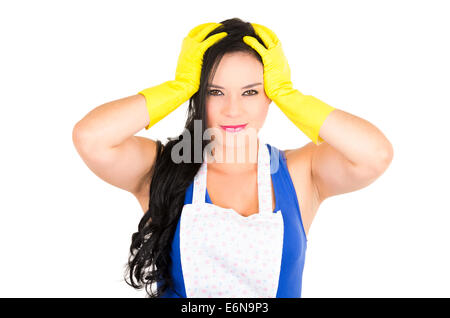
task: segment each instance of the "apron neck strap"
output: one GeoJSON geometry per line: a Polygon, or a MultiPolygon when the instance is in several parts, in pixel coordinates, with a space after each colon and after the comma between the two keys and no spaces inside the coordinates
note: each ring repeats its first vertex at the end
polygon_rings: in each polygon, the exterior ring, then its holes
{"type": "MultiPolygon", "coordinates": [[[[265,142],[260,138],[258,138],[257,178],[259,211],[260,214],[272,214],[272,190],[270,168],[270,154],[265,142]]],[[[192,204],[200,204],[205,203],[207,178],[207,151],[205,147],[203,155],[203,162],[193,181],[193,195],[192,204]]]]}

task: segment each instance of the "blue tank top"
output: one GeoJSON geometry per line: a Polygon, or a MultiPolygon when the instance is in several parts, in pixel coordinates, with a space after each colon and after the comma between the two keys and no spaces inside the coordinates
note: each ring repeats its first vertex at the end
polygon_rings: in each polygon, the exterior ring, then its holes
{"type": "MultiPolygon", "coordinates": [[[[294,186],[287,167],[285,153],[277,148],[266,143],[269,150],[271,161],[271,165],[277,167],[277,169],[272,169],[271,174],[275,197],[275,211],[281,210],[284,224],[283,245],[280,273],[276,298],[301,298],[302,278],[307,244],[307,240],[302,221],[297,197],[294,186]],[[272,160],[278,160],[278,164],[272,160]]],[[[170,270],[174,285],[174,289],[169,289],[160,297],[165,298],[186,298],[186,294],[183,277],[180,254],[180,218],[175,232],[171,247],[171,258],[172,262],[170,270]]],[[[193,181],[186,191],[184,204],[191,204],[193,193],[193,181]]],[[[206,203],[212,203],[207,190],[206,192],[206,203]]]]}

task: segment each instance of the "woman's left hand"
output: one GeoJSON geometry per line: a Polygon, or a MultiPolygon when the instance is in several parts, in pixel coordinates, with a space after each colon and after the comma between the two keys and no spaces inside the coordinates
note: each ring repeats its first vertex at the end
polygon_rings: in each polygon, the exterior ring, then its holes
{"type": "Polygon", "coordinates": [[[249,36],[244,36],[243,41],[248,45],[257,51],[262,58],[264,66],[264,86],[266,94],[295,125],[301,130],[317,145],[324,141],[319,135],[320,129],[325,119],[335,108],[310,95],[304,95],[298,90],[293,88],[289,66],[282,49],[281,44],[274,32],[264,26],[252,23],[255,32],[265,44],[266,48],[253,37],[249,36]]]}
{"type": "Polygon", "coordinates": [[[254,23],[251,23],[256,33],[262,40],[267,48],[267,50],[256,38],[249,36],[244,36],[243,41],[258,52],[263,61],[264,67],[264,73],[263,77],[264,81],[264,86],[266,94],[270,99],[276,103],[277,97],[288,93],[293,89],[293,85],[291,81],[291,74],[289,65],[282,49],[281,43],[273,31],[262,25],[254,23]]]}

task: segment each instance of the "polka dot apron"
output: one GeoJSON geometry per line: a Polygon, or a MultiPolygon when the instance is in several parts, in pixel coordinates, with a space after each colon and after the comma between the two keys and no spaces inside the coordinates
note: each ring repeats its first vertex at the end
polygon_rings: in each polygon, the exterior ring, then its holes
{"type": "Polygon", "coordinates": [[[224,208],[205,202],[207,171],[206,150],[202,165],[194,179],[192,203],[184,205],[181,215],[180,240],[180,255],[186,293],[186,297],[216,297],[231,298],[235,297],[252,298],[262,297],[267,298],[276,297],[280,272],[283,244],[283,218],[280,210],[272,212],[272,191],[270,169],[270,154],[264,143],[259,137],[257,173],[259,212],[246,217],[241,215],[231,208],[224,208]]]}

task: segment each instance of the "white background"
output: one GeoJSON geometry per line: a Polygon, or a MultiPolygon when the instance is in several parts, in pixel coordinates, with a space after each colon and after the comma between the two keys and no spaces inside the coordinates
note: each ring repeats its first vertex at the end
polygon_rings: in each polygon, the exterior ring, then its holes
{"type": "MultiPolygon", "coordinates": [[[[450,75],[449,12],[446,1],[257,1],[37,1],[10,1],[0,3],[1,56],[0,61],[1,196],[0,205],[0,297],[144,297],[143,291],[135,291],[122,280],[132,235],[136,230],[143,211],[132,195],[101,180],[84,164],[72,143],[73,125],[95,107],[107,102],[135,94],[141,89],[173,79],[182,40],[193,27],[203,22],[217,22],[234,17],[266,25],[276,33],[282,43],[291,68],[294,87],[333,106],[368,120],[379,128],[394,145],[394,158],[388,170],[375,182],[362,190],[329,198],[321,206],[310,230],[303,280],[302,297],[450,297],[450,230],[448,128],[450,75]]],[[[272,103],[264,129],[267,141],[280,149],[298,148],[310,141],[272,103]]],[[[148,131],[142,130],[137,135],[163,140],[181,133],[187,108],[186,103],[148,131]]]]}

